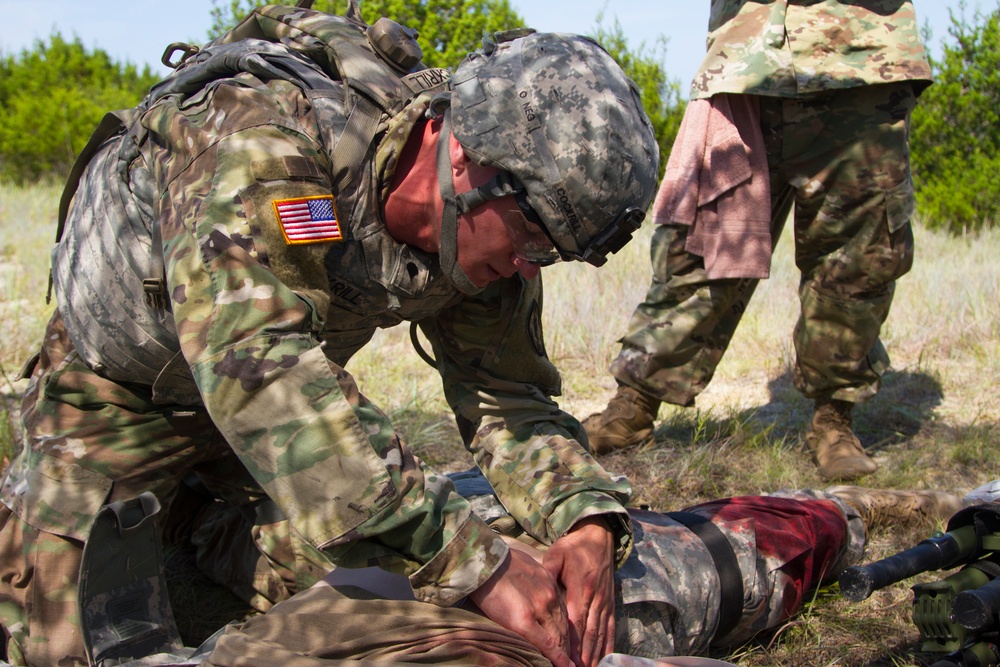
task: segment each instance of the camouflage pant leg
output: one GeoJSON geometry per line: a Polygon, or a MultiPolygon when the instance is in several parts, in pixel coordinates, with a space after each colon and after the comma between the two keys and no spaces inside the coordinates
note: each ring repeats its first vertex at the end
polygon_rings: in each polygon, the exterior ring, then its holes
{"type": "MultiPolygon", "coordinates": [[[[690,405],[694,399],[709,383],[730,342],[758,282],[752,279],[709,280],[702,258],[684,250],[689,228],[683,226],[661,225],[654,230],[651,246],[652,281],[645,298],[632,314],[625,336],[619,341],[623,347],[609,370],[620,382],[676,405],[690,405]]],[[[780,226],[773,232],[776,238],[780,226]]]]}
{"type": "Polygon", "coordinates": [[[824,94],[807,99],[762,102],[762,122],[769,141],[780,135],[780,153],[777,165],[772,162],[772,188],[795,190],[795,255],[802,277],[800,288],[801,311],[793,336],[797,357],[794,381],[805,397],[863,401],[876,393],[889,359],[879,339],[879,331],[888,314],[896,280],[912,267],[913,240],[910,219],[913,208],[913,189],[909,165],[908,122],[916,99],[909,83],[872,86],[824,94]]]}
{"type": "Polygon", "coordinates": [[[384,666],[416,664],[473,665],[480,667],[545,667],[551,664],[525,639],[478,614],[459,608],[445,608],[419,601],[373,599],[374,595],[350,586],[334,588],[324,585],[307,590],[278,605],[269,613],[249,620],[240,626],[226,631],[204,665],[210,667],[271,667],[275,665],[295,665],[299,667],[384,666]]]}
{"type": "Polygon", "coordinates": [[[753,526],[753,538],[757,561],[755,574],[744,578],[745,590],[749,591],[743,614],[736,628],[720,641],[713,640],[712,649],[732,647],[742,644],[761,632],[775,629],[800,610],[812,590],[835,579],[844,567],[855,562],[863,552],[865,541],[864,525],[859,516],[843,502],[821,491],[804,490],[761,496],[739,497],[704,503],[693,510],[720,523],[730,523],[736,531],[744,530],[747,523],[753,526]]]}
{"type": "MultiPolygon", "coordinates": [[[[13,640],[12,654],[21,653],[28,664],[86,664],[76,609],[82,549],[94,517],[104,503],[133,498],[145,491],[152,491],[166,507],[172,502],[180,479],[191,468],[235,457],[203,411],[163,407],[152,403],[146,388],[115,383],[93,373],[78,357],[57,312],[47,328],[43,348],[23,400],[24,448],[11,464],[0,491],[0,501],[13,512],[0,531],[0,550],[5,554],[3,567],[13,574],[0,580],[0,623],[13,640]],[[44,577],[39,577],[38,558],[45,558],[44,577]]],[[[259,497],[261,492],[245,473],[230,480],[226,496],[232,502],[259,497]]]]}
{"type": "Polygon", "coordinates": [[[78,620],[76,585],[78,561],[65,557],[65,553],[79,550],[81,546],[70,539],[38,530],[20,520],[6,506],[0,505],[0,615],[0,623],[5,646],[0,646],[0,657],[6,652],[6,660],[13,665],[71,665],[74,656],[80,665],[86,665],[78,620]]]}
{"type": "Polygon", "coordinates": [[[761,631],[775,628],[800,608],[807,592],[836,573],[846,562],[845,553],[858,558],[864,545],[863,526],[858,518],[845,513],[846,505],[819,492],[791,492],[781,497],[751,496],[722,499],[686,508],[686,512],[696,513],[710,520],[725,536],[735,554],[743,584],[743,610],[735,627],[719,642],[713,638],[721,619],[721,578],[703,540],[667,514],[630,509],[636,538],[634,553],[616,575],[620,599],[616,614],[616,651],[649,658],[673,655],[704,655],[712,648],[742,643],[761,631]]]}
{"type": "Polygon", "coordinates": [[[171,412],[152,404],[142,391],[101,378],[80,361],[57,312],[49,323],[39,358],[22,401],[24,447],[11,463],[0,491],[0,500],[13,513],[0,535],[0,549],[6,553],[3,566],[19,576],[0,580],[0,620],[28,664],[86,664],[76,605],[82,549],[98,510],[107,502],[130,499],[149,489],[167,504],[177,474],[187,462],[210,450],[206,446],[195,447],[192,438],[176,435],[171,412]],[[15,550],[20,540],[31,546],[19,553],[15,550]],[[42,551],[46,562],[44,570],[37,565],[42,551]]]}
{"type": "MultiPolygon", "coordinates": [[[[874,394],[889,360],[877,336],[890,308],[895,280],[909,270],[912,262],[912,233],[909,222],[913,206],[913,192],[909,169],[908,124],[915,97],[909,83],[875,86],[819,95],[803,100],[761,98],[761,117],[769,162],[772,191],[772,239],[776,242],[794,197],[796,263],[803,275],[800,287],[801,313],[793,335],[797,356],[795,384],[808,398],[829,397],[858,402],[874,394]]],[[[686,227],[663,226],[655,231],[651,251],[653,280],[646,297],[633,314],[611,373],[620,381],[673,404],[689,405],[711,380],[756,287],[756,280],[708,280],[701,258],[685,252],[686,227]]]]}

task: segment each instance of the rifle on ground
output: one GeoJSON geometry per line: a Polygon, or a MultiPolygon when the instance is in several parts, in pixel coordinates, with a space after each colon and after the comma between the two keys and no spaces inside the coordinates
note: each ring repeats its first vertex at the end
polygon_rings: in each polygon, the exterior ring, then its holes
{"type": "Polygon", "coordinates": [[[849,567],[839,577],[840,590],[848,600],[858,602],[868,598],[872,592],[924,572],[960,568],[957,572],[937,581],[911,586],[914,594],[912,618],[921,635],[922,651],[947,654],[930,667],[987,667],[1000,665],[1000,531],[1000,499],[992,498],[990,502],[968,507],[958,512],[949,520],[946,531],[925,539],[915,546],[868,565],[849,567]]]}

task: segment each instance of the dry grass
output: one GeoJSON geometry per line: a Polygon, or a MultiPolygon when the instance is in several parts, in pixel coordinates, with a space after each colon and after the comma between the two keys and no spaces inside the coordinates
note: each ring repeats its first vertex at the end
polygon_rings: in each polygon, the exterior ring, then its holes
{"type": "MultiPolygon", "coordinates": [[[[882,467],[864,483],[883,488],[937,488],[963,492],[1000,476],[1000,399],[996,391],[1000,364],[1000,230],[963,241],[916,228],[917,255],[913,271],[901,281],[883,339],[894,361],[879,395],[856,411],[857,430],[882,467]]],[[[762,283],[714,380],[693,409],[662,408],[653,444],[602,458],[605,467],[630,476],[638,502],[660,509],[673,509],[714,497],[821,485],[801,442],[812,408],[790,385],[790,333],[797,313],[796,276],[788,235],[779,244],[771,279],[762,283]]],[[[546,269],[546,337],[549,353],[565,375],[562,407],[582,417],[603,406],[613,393],[614,381],[606,371],[631,310],[644,294],[649,278],[648,247],[650,229],[600,270],[579,264],[546,269]]],[[[929,665],[936,657],[920,653],[916,630],[910,621],[910,594],[906,585],[898,583],[862,603],[850,604],[832,587],[819,591],[807,608],[779,630],[729,658],[743,666],[783,665],[791,667],[929,665]]],[[[44,306],[45,274],[57,195],[53,189],[0,190],[0,323],[5,333],[0,346],[4,392],[10,400],[23,387],[11,375],[36,344],[48,312],[44,306]]],[[[417,453],[437,469],[454,470],[470,466],[435,376],[414,353],[405,327],[382,332],[348,365],[364,391],[387,410],[417,453]]],[[[879,530],[872,535],[867,558],[876,559],[918,542],[931,528],[901,531],[879,530]]],[[[14,430],[0,419],[0,447],[10,446],[14,430]]]]}
{"type": "Polygon", "coordinates": [[[15,380],[21,367],[37,345],[53,307],[45,304],[49,251],[55,236],[55,223],[59,191],[53,187],[16,188],[0,184],[0,333],[0,439],[0,463],[10,456],[14,447],[17,401],[24,384],[15,380]]]}

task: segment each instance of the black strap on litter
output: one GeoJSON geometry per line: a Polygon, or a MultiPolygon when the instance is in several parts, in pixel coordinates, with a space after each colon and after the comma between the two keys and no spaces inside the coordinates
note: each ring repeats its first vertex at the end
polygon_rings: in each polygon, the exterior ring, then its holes
{"type": "Polygon", "coordinates": [[[742,574],[735,554],[727,538],[709,519],[695,513],[679,511],[666,513],[669,517],[677,521],[689,529],[703,541],[713,559],[720,581],[720,614],[718,626],[713,637],[713,642],[722,639],[734,629],[742,616],[744,595],[742,574]]]}

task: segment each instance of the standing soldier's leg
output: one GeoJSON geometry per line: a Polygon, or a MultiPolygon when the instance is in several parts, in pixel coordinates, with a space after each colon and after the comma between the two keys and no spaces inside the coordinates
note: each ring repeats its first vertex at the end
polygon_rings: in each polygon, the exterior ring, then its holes
{"type": "Polygon", "coordinates": [[[805,396],[816,400],[816,413],[807,439],[823,479],[851,479],[873,471],[878,467],[864,451],[851,426],[850,412],[853,405],[876,394],[889,359],[879,339],[879,331],[888,314],[896,280],[909,270],[912,263],[913,244],[910,218],[913,208],[913,191],[909,168],[908,118],[916,100],[909,83],[872,86],[785,103],[784,143],[786,178],[799,184],[795,215],[796,259],[803,276],[800,286],[801,314],[793,335],[797,356],[794,383],[805,396]]]}
{"type": "Polygon", "coordinates": [[[688,227],[660,225],[654,231],[651,246],[652,281],[644,301],[638,305],[629,322],[626,335],[620,341],[623,347],[610,368],[620,387],[605,410],[584,420],[592,451],[600,453],[641,443],[650,437],[660,402],[686,406],[708,385],[756,286],[757,280],[710,280],[706,275],[702,258],[684,251],[688,227]]]}
{"type": "MultiPolygon", "coordinates": [[[[654,230],[651,246],[652,282],[643,301],[632,314],[619,356],[612,362],[611,371],[619,385],[618,391],[604,411],[591,416],[584,423],[594,453],[601,453],[637,444],[649,438],[660,402],[689,407],[709,383],[728,346],[758,283],[756,279],[708,279],[702,257],[688,253],[684,248],[688,233],[688,227],[661,225],[654,230]]],[[[788,188],[772,187],[771,244],[776,244],[791,206],[788,188]]]]}
{"type": "Polygon", "coordinates": [[[661,225],[655,230],[651,248],[653,280],[645,299],[634,311],[625,336],[621,339],[622,349],[610,368],[618,380],[662,401],[678,405],[689,405],[708,384],[731,339],[757,284],[756,280],[744,279],[711,280],[706,276],[703,259],[684,250],[689,228],[661,225]]]}

